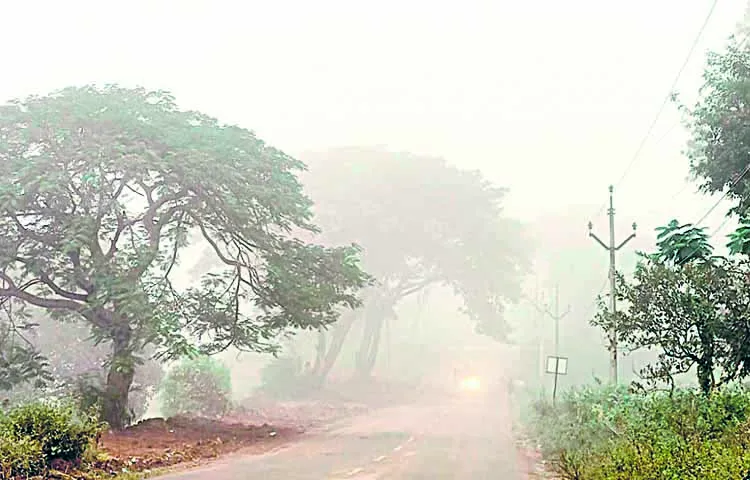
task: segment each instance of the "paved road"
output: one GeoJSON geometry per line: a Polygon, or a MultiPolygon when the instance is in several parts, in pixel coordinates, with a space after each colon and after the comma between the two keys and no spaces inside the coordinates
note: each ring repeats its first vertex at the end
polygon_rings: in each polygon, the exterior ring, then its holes
{"type": "Polygon", "coordinates": [[[265,455],[231,458],[203,469],[169,475],[163,479],[180,480],[210,479],[214,480],[247,479],[282,480],[365,480],[384,479],[395,480],[484,479],[515,480],[521,478],[517,471],[516,456],[505,398],[478,393],[454,398],[424,400],[416,405],[388,408],[315,432],[290,447],[265,455]]]}

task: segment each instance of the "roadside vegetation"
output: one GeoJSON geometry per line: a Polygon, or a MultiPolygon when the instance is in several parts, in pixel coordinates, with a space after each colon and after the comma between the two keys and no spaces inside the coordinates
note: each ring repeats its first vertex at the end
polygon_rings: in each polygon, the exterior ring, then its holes
{"type": "Polygon", "coordinates": [[[590,480],[702,479],[707,480],[742,479],[750,470],[750,392],[738,387],[725,387],[706,397],[700,391],[683,390],[664,392],[635,393],[622,388],[600,386],[575,389],[564,393],[554,406],[548,402],[539,402],[534,405],[527,420],[531,426],[531,433],[541,446],[542,454],[550,470],[565,479],[590,480]]]}
{"type": "Polygon", "coordinates": [[[539,446],[548,469],[562,478],[580,480],[690,479],[714,480],[747,478],[750,472],[750,391],[743,385],[750,373],[750,214],[748,199],[750,188],[750,124],[747,120],[750,98],[750,48],[732,40],[725,52],[709,54],[700,100],[691,108],[682,106],[693,136],[688,152],[691,168],[706,193],[722,193],[735,203],[727,215],[739,224],[721,244],[714,243],[719,236],[699,225],[672,220],[659,229],[655,251],[638,253],[638,262],[631,274],[618,273],[617,297],[619,309],[613,316],[602,299],[592,324],[607,332],[616,332],[623,352],[649,351],[654,355],[629,386],[595,385],[570,389],[555,400],[532,400],[523,417],[527,432],[539,446]]]}
{"type": "Polygon", "coordinates": [[[212,357],[203,356],[195,358],[183,360],[170,370],[160,385],[159,396],[162,415],[168,418],[180,415],[191,415],[218,418],[230,412],[232,408],[232,391],[230,370],[220,361],[212,357]]]}

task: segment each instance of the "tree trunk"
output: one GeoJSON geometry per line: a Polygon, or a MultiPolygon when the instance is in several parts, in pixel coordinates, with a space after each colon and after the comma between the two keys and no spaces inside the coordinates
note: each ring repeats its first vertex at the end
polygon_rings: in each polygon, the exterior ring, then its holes
{"type": "Polygon", "coordinates": [[[319,376],[322,369],[325,358],[326,351],[327,347],[327,338],[325,329],[320,329],[318,333],[318,339],[316,347],[316,356],[312,372],[312,376],[319,376]]]}
{"type": "Polygon", "coordinates": [[[357,356],[357,368],[356,375],[363,380],[371,376],[376,362],[379,349],[382,329],[387,315],[386,312],[389,308],[392,310],[391,304],[386,307],[386,301],[381,301],[373,305],[370,310],[366,312],[366,322],[360,347],[357,356]]]}
{"type": "Polygon", "coordinates": [[[360,311],[349,311],[342,315],[336,324],[333,333],[333,337],[326,353],[323,359],[321,368],[317,372],[320,385],[326,381],[325,380],[333,367],[340,353],[346,338],[355,320],[359,315],[360,311]]]}
{"type": "Polygon", "coordinates": [[[107,376],[102,402],[102,416],[112,429],[120,430],[126,427],[130,419],[130,413],[128,409],[128,401],[130,389],[133,382],[135,370],[135,364],[131,348],[132,333],[129,326],[120,329],[114,336],[112,343],[113,347],[110,367],[107,376]]]}
{"type": "Polygon", "coordinates": [[[697,372],[698,380],[701,391],[704,395],[709,395],[713,389],[713,375],[712,368],[709,363],[700,362],[697,366],[697,372]]]}
{"type": "Polygon", "coordinates": [[[715,385],[714,368],[714,357],[715,353],[714,336],[713,332],[710,327],[706,322],[698,322],[698,333],[701,344],[702,354],[697,366],[697,375],[700,388],[704,395],[710,395],[715,385]]]}

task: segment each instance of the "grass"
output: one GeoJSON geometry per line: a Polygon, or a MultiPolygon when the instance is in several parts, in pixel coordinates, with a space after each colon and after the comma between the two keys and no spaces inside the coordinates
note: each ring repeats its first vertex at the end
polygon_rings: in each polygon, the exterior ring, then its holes
{"type": "Polygon", "coordinates": [[[597,386],[572,390],[561,395],[555,405],[543,400],[534,402],[525,413],[524,422],[531,437],[541,445],[543,456],[558,476],[571,480],[618,480],[675,479],[725,480],[731,478],[743,478],[750,470],[750,393],[738,387],[722,389],[707,397],[688,389],[676,391],[672,396],[666,393],[634,394],[623,388],[597,386]]]}

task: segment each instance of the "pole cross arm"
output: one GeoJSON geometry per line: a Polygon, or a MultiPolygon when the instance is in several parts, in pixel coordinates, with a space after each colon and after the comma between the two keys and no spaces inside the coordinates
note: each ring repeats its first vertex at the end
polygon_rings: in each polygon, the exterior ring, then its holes
{"type": "Polygon", "coordinates": [[[619,250],[620,249],[631,240],[636,237],[636,231],[637,225],[635,222],[632,224],[633,232],[633,233],[623,241],[620,245],[615,248],[615,250],[619,250]]]}
{"type": "Polygon", "coordinates": [[[589,235],[592,238],[604,248],[604,249],[608,250],[611,248],[607,245],[593,233],[593,224],[591,221],[588,223],[589,235]]]}
{"type": "Polygon", "coordinates": [[[551,317],[554,319],[558,319],[558,320],[563,318],[570,313],[570,306],[568,305],[565,310],[562,314],[556,315],[550,311],[548,307],[546,307],[546,313],[551,317]]]}
{"type": "Polygon", "coordinates": [[[628,237],[621,243],[615,249],[615,250],[619,250],[631,240],[637,236],[635,235],[637,234],[633,233],[628,237]]]}

